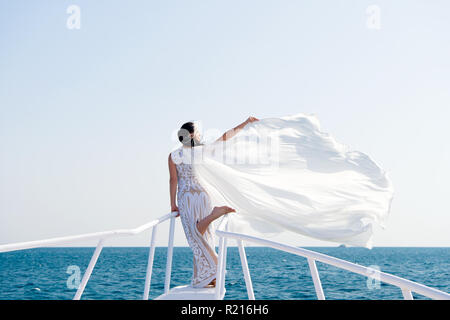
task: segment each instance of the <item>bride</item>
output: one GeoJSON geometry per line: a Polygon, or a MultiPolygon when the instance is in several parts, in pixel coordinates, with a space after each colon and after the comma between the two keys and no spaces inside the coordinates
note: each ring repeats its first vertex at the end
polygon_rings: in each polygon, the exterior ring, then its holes
{"type": "MultiPolygon", "coordinates": [[[[200,146],[200,134],[196,126],[193,122],[188,122],[183,124],[178,132],[178,137],[183,146],[170,153],[168,161],[170,178],[170,190],[171,212],[179,212],[179,214],[188,243],[193,252],[194,260],[194,270],[191,285],[195,287],[215,286],[215,282],[217,262],[217,255],[215,251],[214,237],[213,232],[210,227],[211,223],[225,214],[236,211],[228,206],[218,206],[212,207],[210,198],[208,194],[199,182],[195,174],[192,164],[182,159],[187,157],[182,153],[189,153],[191,149],[200,146]]],[[[253,117],[249,117],[248,119],[236,127],[228,131],[219,138],[218,141],[225,141],[231,138],[244,128],[247,124],[259,120],[253,117]]]]}
{"type": "Polygon", "coordinates": [[[229,231],[241,233],[255,233],[260,238],[290,232],[325,241],[372,248],[373,226],[384,227],[389,214],[393,195],[393,186],[386,172],[369,156],[335,140],[331,135],[322,131],[318,120],[314,115],[299,114],[278,118],[257,119],[251,116],[235,128],[228,131],[215,142],[203,145],[200,141],[200,132],[193,122],[186,122],[177,133],[182,146],[169,154],[170,198],[172,211],[179,212],[186,237],[194,257],[193,287],[215,286],[217,258],[211,222],[228,213],[239,212],[229,217],[228,225],[229,231]]]}

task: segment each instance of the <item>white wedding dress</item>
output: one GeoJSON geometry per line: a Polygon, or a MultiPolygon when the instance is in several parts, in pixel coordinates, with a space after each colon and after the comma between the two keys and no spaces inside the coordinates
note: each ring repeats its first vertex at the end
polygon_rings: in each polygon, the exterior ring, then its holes
{"type": "Polygon", "coordinates": [[[205,233],[201,235],[197,228],[197,222],[201,220],[210,214],[212,210],[210,199],[208,194],[200,184],[194,174],[192,164],[185,160],[193,149],[184,147],[181,147],[171,153],[171,157],[176,166],[178,183],[177,200],[180,216],[187,241],[193,253],[194,263],[194,270],[191,282],[191,287],[205,287],[216,277],[217,255],[215,251],[215,246],[213,230],[210,224],[205,233]]]}

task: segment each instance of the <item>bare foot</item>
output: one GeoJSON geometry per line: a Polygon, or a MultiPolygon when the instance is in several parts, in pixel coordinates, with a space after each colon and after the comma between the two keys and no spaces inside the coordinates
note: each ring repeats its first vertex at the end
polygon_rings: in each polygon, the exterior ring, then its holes
{"type": "Polygon", "coordinates": [[[205,287],[215,287],[216,283],[216,279],[214,279],[205,287]]]}
{"type": "Polygon", "coordinates": [[[214,207],[211,213],[214,217],[218,218],[223,215],[231,212],[235,212],[235,209],[232,208],[227,206],[223,206],[217,207],[218,206],[214,207]]]}

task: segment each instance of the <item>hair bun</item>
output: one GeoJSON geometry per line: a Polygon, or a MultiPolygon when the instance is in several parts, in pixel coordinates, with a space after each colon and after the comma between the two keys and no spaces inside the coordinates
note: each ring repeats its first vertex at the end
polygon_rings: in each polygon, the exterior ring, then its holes
{"type": "Polygon", "coordinates": [[[179,141],[185,145],[190,145],[191,140],[191,136],[188,130],[182,128],[182,129],[179,130],[177,136],[178,134],[178,137],[179,141]]]}

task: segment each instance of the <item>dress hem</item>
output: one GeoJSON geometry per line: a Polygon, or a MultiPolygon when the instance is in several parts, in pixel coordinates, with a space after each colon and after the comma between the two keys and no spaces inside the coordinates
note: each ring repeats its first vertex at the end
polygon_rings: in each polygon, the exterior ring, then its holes
{"type": "Polygon", "coordinates": [[[213,275],[209,277],[195,285],[191,284],[192,287],[195,288],[203,288],[209,284],[212,280],[216,279],[216,274],[213,274],[213,275]]]}

